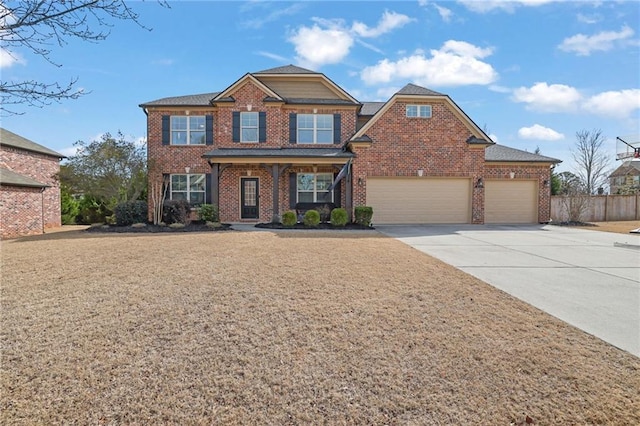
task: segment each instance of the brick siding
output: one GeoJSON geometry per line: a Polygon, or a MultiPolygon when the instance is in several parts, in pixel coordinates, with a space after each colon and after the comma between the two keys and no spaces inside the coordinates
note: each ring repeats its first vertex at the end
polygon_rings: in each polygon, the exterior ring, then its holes
{"type": "Polygon", "coordinates": [[[42,193],[40,188],[2,186],[2,205],[0,209],[2,213],[2,226],[0,230],[3,238],[42,233],[44,228],[61,227],[61,211],[60,188],[58,178],[60,165],[59,158],[6,146],[0,146],[0,166],[29,177],[41,183],[49,185],[42,193]],[[37,215],[37,220],[33,218],[37,215]]]}

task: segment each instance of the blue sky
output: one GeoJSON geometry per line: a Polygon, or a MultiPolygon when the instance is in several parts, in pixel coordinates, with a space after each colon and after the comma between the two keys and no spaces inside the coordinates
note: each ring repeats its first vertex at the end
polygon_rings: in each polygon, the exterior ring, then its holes
{"type": "Polygon", "coordinates": [[[153,1],[129,3],[150,32],[130,22],[115,22],[107,40],[95,44],[74,40],[62,47],[52,46],[51,59],[62,66],[56,67],[25,50],[15,50],[12,58],[0,52],[2,80],[37,79],[41,81],[66,83],[77,76],[78,86],[89,93],[79,99],[37,108],[19,108],[25,114],[1,117],[3,127],[64,154],[72,155],[75,140],[91,141],[104,133],[121,131],[133,140],[146,137],[146,117],[138,104],[164,97],[221,91],[245,74],[291,63],[322,72],[360,101],[383,101],[409,82],[447,94],[479,125],[487,129],[497,143],[533,152],[538,146],[543,154],[563,160],[558,171],[574,170],[570,152],[578,130],[601,129],[607,138],[606,151],[615,167],[616,136],[640,135],[640,1],[517,1],[416,1],[246,2],[218,1],[170,2],[170,8],[163,8],[153,1]]]}

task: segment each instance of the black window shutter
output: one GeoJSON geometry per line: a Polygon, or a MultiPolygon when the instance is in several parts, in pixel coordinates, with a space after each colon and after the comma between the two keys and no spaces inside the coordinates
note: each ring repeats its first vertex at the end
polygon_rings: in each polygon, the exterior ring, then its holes
{"type": "Polygon", "coordinates": [[[262,143],[266,142],[267,137],[266,130],[266,112],[259,112],[259,142],[262,143]]]}
{"type": "Polygon", "coordinates": [[[206,175],[205,173],[205,203],[207,204],[211,204],[212,202],[212,192],[213,188],[212,185],[212,175],[211,173],[207,173],[206,175]]]}
{"type": "Polygon", "coordinates": [[[333,118],[334,136],[334,144],[339,144],[341,141],[341,114],[334,114],[333,118]]]}
{"type": "Polygon", "coordinates": [[[289,191],[290,207],[291,209],[295,209],[297,201],[297,174],[295,173],[290,173],[289,176],[289,191]]]}
{"type": "Polygon", "coordinates": [[[235,142],[240,142],[240,112],[235,111],[237,112],[233,112],[232,123],[232,141],[235,142]]]}
{"type": "Polygon", "coordinates": [[[170,116],[166,115],[162,115],[162,145],[170,145],[170,116]]]}
{"type": "Polygon", "coordinates": [[[205,124],[205,135],[206,145],[213,145],[213,116],[208,114],[205,118],[206,123],[205,124]]]}
{"type": "Polygon", "coordinates": [[[289,143],[292,144],[296,144],[297,142],[297,114],[295,113],[290,113],[289,116],[289,143]]]}
{"type": "MultiPolygon", "coordinates": [[[[342,182],[346,182],[346,178],[343,178],[337,185],[334,189],[333,191],[334,195],[334,203],[336,207],[341,207],[341,190],[342,182]]],[[[334,173],[334,182],[337,177],[338,173],[334,173]]]]}

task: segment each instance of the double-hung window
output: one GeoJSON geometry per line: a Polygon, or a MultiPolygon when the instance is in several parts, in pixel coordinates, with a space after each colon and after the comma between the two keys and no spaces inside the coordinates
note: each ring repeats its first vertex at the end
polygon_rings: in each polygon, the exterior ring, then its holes
{"type": "Polygon", "coordinates": [[[171,131],[171,145],[205,145],[206,141],[205,136],[205,116],[171,116],[171,123],[170,127],[171,131]]]}
{"type": "Polygon", "coordinates": [[[193,206],[198,206],[204,203],[206,186],[205,181],[205,174],[172,174],[170,182],[170,200],[187,200],[193,206]]]}
{"type": "Polygon", "coordinates": [[[242,112],[240,115],[241,137],[241,142],[254,143],[258,143],[258,133],[259,125],[258,112],[242,112]]]}
{"type": "Polygon", "coordinates": [[[333,190],[327,196],[327,190],[331,185],[333,181],[333,173],[297,173],[297,202],[333,202],[333,190]]]}
{"type": "Polygon", "coordinates": [[[334,130],[333,128],[334,118],[332,114],[297,114],[297,143],[302,144],[328,144],[333,143],[334,130]]]}
{"type": "Polygon", "coordinates": [[[431,118],[432,112],[431,105],[406,105],[406,116],[412,118],[431,118]]]}

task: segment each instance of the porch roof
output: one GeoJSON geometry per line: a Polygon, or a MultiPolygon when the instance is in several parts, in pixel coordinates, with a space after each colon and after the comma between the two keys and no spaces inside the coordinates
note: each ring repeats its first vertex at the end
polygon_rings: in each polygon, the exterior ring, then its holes
{"type": "Polygon", "coordinates": [[[297,161],[307,163],[311,162],[326,163],[345,163],[349,158],[354,157],[352,153],[345,151],[340,147],[334,148],[294,148],[283,147],[279,148],[218,148],[205,153],[202,157],[207,159],[211,162],[236,163],[248,162],[255,163],[256,161],[265,162],[290,162],[297,161]]]}

